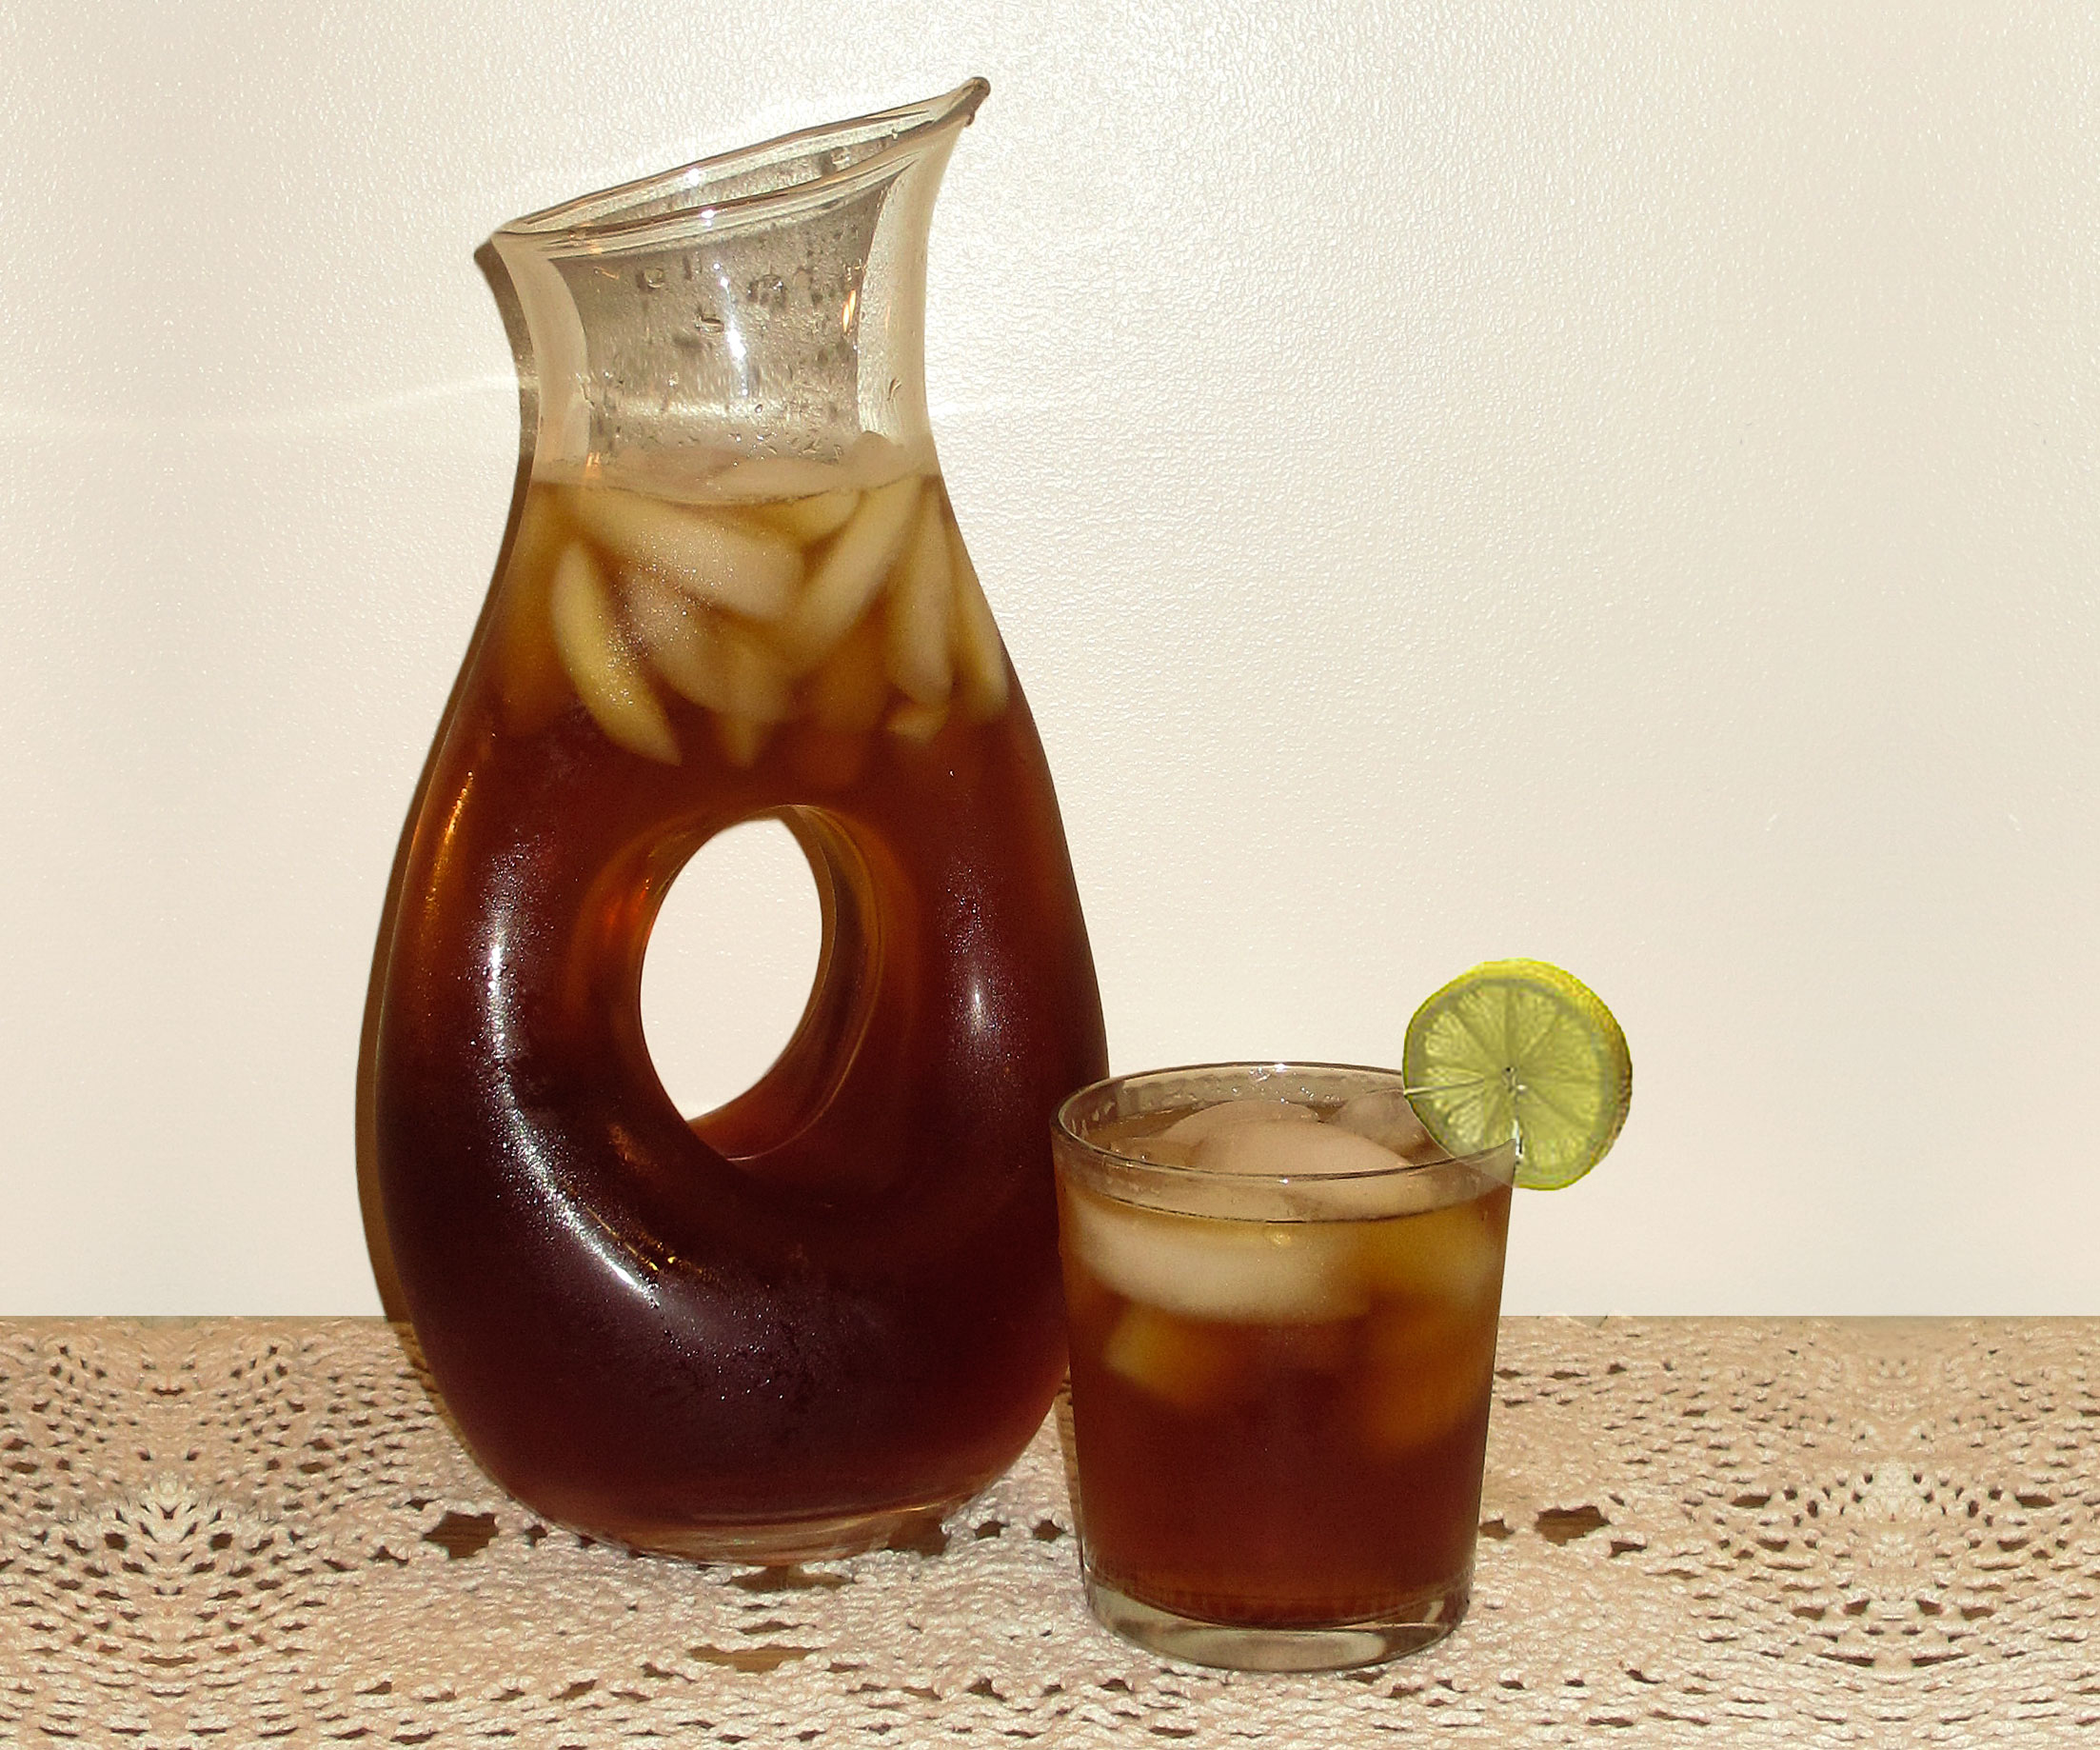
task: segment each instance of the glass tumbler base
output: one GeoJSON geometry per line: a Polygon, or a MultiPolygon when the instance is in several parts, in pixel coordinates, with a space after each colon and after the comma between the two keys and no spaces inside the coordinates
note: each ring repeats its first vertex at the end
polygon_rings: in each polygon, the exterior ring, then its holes
{"type": "Polygon", "coordinates": [[[1157,1654],[1200,1665],[1270,1672],[1306,1672],[1342,1669],[1380,1662],[1421,1651],[1447,1637],[1464,1615],[1470,1597],[1469,1577],[1369,1620],[1326,1624],[1266,1627],[1206,1621],[1137,1600],[1089,1571],[1085,1575],[1086,1598],[1095,1616],[1117,1634],[1157,1654]]]}

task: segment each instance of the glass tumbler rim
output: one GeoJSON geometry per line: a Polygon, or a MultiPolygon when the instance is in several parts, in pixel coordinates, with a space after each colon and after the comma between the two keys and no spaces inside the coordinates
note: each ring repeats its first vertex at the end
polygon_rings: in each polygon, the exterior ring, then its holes
{"type": "Polygon", "coordinates": [[[1227,1176],[1204,1168],[1141,1160],[1098,1143],[1080,1130],[1076,1116],[1084,1103],[1129,1084],[1245,1072],[1257,1080],[1308,1075],[1323,1079],[1361,1078],[1373,1084],[1357,1091],[1413,1093],[1400,1069],[1319,1060],[1259,1060],[1248,1059],[1171,1065],[1107,1076],[1076,1090],[1059,1104],[1051,1126],[1060,1155],[1075,1152],[1096,1175],[1113,1175],[1170,1193],[1173,1186],[1204,1187],[1214,1192],[1229,1183],[1254,1193],[1289,1190],[1295,1185],[1344,1185],[1380,1183],[1463,1167],[1508,1183],[1516,1168],[1513,1143],[1471,1154],[1417,1161],[1402,1156],[1392,1165],[1341,1173],[1298,1174],[1238,1173],[1227,1176]]]}

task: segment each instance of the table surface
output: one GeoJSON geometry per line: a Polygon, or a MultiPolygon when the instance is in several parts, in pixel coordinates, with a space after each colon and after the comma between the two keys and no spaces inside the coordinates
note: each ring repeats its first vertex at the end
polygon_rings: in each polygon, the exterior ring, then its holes
{"type": "Polygon", "coordinates": [[[1205,1671],[1151,1658],[1095,1626],[1081,1601],[1056,1418],[1009,1474],[918,1548],[782,1570],[701,1567],[628,1555],[544,1525],[483,1477],[450,1434],[406,1332],[377,1320],[0,1322],[0,1744],[703,1744],[1283,1742],[2099,1745],[2100,1397],[2089,1364],[2100,1321],[1507,1320],[1503,1322],[1474,1606],[1454,1638],[1416,1658],[1357,1673],[1296,1679],[1205,1671]]]}

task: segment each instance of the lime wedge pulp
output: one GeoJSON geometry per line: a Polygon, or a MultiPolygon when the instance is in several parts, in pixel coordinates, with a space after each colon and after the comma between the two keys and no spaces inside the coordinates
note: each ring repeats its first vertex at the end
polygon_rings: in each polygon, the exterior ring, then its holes
{"type": "Polygon", "coordinates": [[[1436,1141],[1454,1155],[1467,1156],[1516,1143],[1516,1183],[1527,1188],[1560,1188],[1582,1177],[1604,1156],[1621,1130],[1631,1100],[1631,1060],[1624,1036],[1610,1011],[1585,984],[1558,967],[1538,961],[1508,960],[1481,964],[1445,985],[1424,1001],[1408,1024],[1402,1067],[1413,1105],[1436,1141]]]}

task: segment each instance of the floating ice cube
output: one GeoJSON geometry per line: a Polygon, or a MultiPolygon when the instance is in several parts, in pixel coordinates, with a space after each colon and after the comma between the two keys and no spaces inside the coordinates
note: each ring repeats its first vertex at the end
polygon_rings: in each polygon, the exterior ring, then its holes
{"type": "Polygon", "coordinates": [[[747,627],[699,604],[683,591],[644,575],[629,581],[625,593],[629,618],[659,674],[683,696],[712,710],[738,715],[763,725],[788,716],[792,704],[790,684],[763,642],[747,627]]]}
{"type": "Polygon", "coordinates": [[[630,751],[664,763],[678,764],[681,753],[662,706],[651,690],[642,663],[625,646],[598,567],[582,545],[570,545],[556,566],[549,596],[549,614],[554,643],[564,667],[583,703],[608,740],[630,751]]]}
{"type": "Polygon", "coordinates": [[[1357,1420],[1365,1444],[1377,1456],[1390,1457],[1448,1436],[1483,1409],[1492,1382],[1496,1324],[1492,1318],[1438,1316],[1399,1307],[1374,1315],[1367,1329],[1357,1420]]]}
{"type": "Polygon", "coordinates": [[[886,673],[901,690],[921,706],[945,708],[953,683],[949,643],[954,597],[949,544],[939,493],[923,493],[913,528],[892,576],[884,607],[886,673]]]}
{"type": "Polygon", "coordinates": [[[858,489],[865,490],[880,487],[909,473],[933,474],[939,468],[929,439],[922,437],[907,446],[876,431],[863,431],[849,445],[839,465],[845,483],[858,489]]]}
{"type": "Polygon", "coordinates": [[[1496,1212],[1478,1194],[1479,1181],[1463,1167],[1421,1169],[1424,1174],[1461,1173],[1472,1179],[1470,1201],[1455,1202],[1428,1211],[1363,1224],[1357,1230],[1361,1237],[1358,1265],[1365,1282],[1375,1293],[1433,1301],[1462,1308],[1472,1308],[1497,1293],[1503,1248],[1496,1212]]]}
{"type": "Polygon", "coordinates": [[[560,494],[538,485],[528,491],[505,577],[490,650],[499,675],[505,728],[515,734],[530,734],[545,726],[567,709],[577,693],[563,667],[552,636],[549,603],[552,574],[570,537],[567,524],[556,507],[560,494]]]}
{"type": "Polygon", "coordinates": [[[1103,1344],[1102,1359],[1106,1368],[1155,1397],[1188,1412],[1203,1411],[1222,1402],[1246,1382],[1242,1342],[1235,1342],[1235,1334],[1213,1325],[1197,1324],[1144,1304],[1131,1304],[1121,1315],[1103,1344]]]}
{"type": "Polygon", "coordinates": [[[1067,1198],[1067,1240],[1087,1270],[1121,1295],[1185,1317],[1238,1322],[1314,1322],[1353,1316],[1369,1304],[1365,1289],[1353,1266],[1347,1223],[1241,1222],[1193,1217],[1141,1209],[1071,1186],[1067,1198]]]}
{"type": "Polygon", "coordinates": [[[845,470],[839,464],[802,457],[779,455],[743,459],[710,477],[705,492],[709,498],[744,507],[762,507],[768,514],[777,505],[808,501],[837,493],[852,493],[845,470]]]}
{"type": "Polygon", "coordinates": [[[960,700],[966,714],[976,721],[990,721],[1004,710],[1009,691],[1003,644],[960,530],[951,521],[947,527],[956,594],[953,617],[953,648],[960,700]]]}
{"type": "Polygon", "coordinates": [[[1143,1114],[1102,1122],[1088,1130],[1089,1141],[1104,1151],[1153,1163],[1185,1167],[1191,1163],[1195,1145],[1181,1141],[1169,1139],[1158,1132],[1158,1114],[1143,1114]]]}
{"type": "Polygon", "coordinates": [[[916,452],[881,434],[862,431],[834,462],[789,456],[754,457],[741,460],[712,475],[704,487],[707,497],[743,505],[805,499],[837,492],[856,492],[885,485],[908,473],[932,470],[931,450],[921,445],[916,452]]]}
{"type": "Polygon", "coordinates": [[[879,723],[891,690],[884,669],[882,630],[871,615],[841,641],[807,681],[805,694],[811,717],[824,729],[858,736],[879,723]]]}
{"type": "Polygon", "coordinates": [[[949,709],[945,702],[930,705],[908,701],[898,706],[888,716],[886,726],[890,733],[905,741],[921,746],[931,741],[945,725],[949,709]]]}
{"type": "Polygon", "coordinates": [[[1423,1125],[1404,1094],[1397,1090],[1385,1090],[1359,1095],[1346,1102],[1326,1121],[1340,1128],[1365,1136],[1390,1149],[1414,1159],[1439,1159],[1444,1153],[1423,1125]]]}
{"type": "Polygon", "coordinates": [[[909,533],[922,481],[916,473],[865,492],[851,517],[824,551],[795,604],[779,625],[778,641],[794,673],[805,673],[819,666],[861,618],[884,583],[909,533]]]}
{"type": "Polygon", "coordinates": [[[575,523],[623,572],[644,573],[687,591],[701,601],[759,621],[773,621],[785,612],[802,578],[803,561],[799,547],[777,535],[735,517],[609,487],[579,488],[568,496],[575,523]]]}
{"type": "Polygon", "coordinates": [[[524,581],[549,575],[574,532],[565,509],[573,494],[569,488],[534,484],[527,491],[505,571],[524,581]]]}
{"type": "Polygon", "coordinates": [[[717,621],[727,698],[723,710],[762,725],[775,724],[792,714],[792,686],[768,644],[751,630],[726,618],[717,621]]]}
{"type": "Polygon", "coordinates": [[[1228,1128],[1249,1124],[1317,1122],[1318,1115],[1311,1107],[1259,1096],[1222,1101],[1188,1113],[1158,1133],[1163,1140],[1195,1144],[1228,1128]]]}
{"type": "Polygon", "coordinates": [[[850,517],[860,502],[860,493],[852,490],[822,490],[802,496],[749,506],[748,513],[807,547],[836,532],[850,517]]]}
{"type": "Polygon", "coordinates": [[[658,672],[675,691],[696,704],[715,709],[724,708],[728,692],[722,671],[722,654],[712,613],[683,591],[647,576],[630,580],[624,592],[628,619],[658,672]]]}
{"type": "Polygon", "coordinates": [[[1192,1163],[1202,1170],[1234,1175],[1320,1176],[1389,1172],[1403,1166],[1403,1158],[1365,1137],[1320,1123],[1258,1122],[1231,1124],[1200,1139],[1192,1163]]]}

